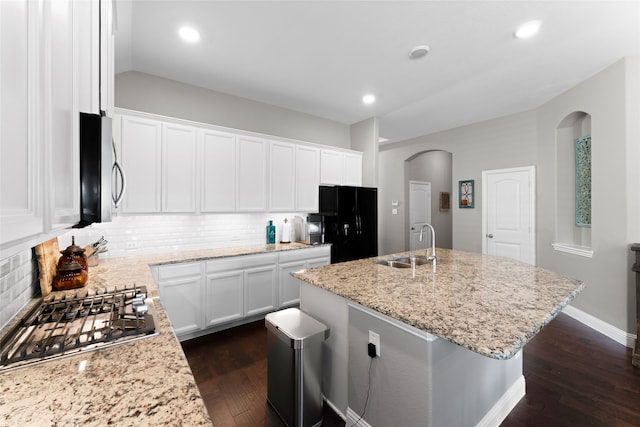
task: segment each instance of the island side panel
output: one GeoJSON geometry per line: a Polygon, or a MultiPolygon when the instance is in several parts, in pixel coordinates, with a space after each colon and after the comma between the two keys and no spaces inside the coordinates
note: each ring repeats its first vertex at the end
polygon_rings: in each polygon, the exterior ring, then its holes
{"type": "Polygon", "coordinates": [[[323,344],[323,394],[326,400],[342,417],[346,418],[348,390],[348,307],[345,299],[332,293],[300,280],[301,284],[300,299],[300,309],[324,324],[330,328],[329,338],[323,344]]]}
{"type": "Polygon", "coordinates": [[[431,340],[436,338],[422,331],[417,337],[406,329],[383,319],[381,314],[372,314],[367,308],[354,304],[349,304],[349,401],[347,425],[354,425],[362,415],[365,424],[373,427],[388,426],[433,426],[433,373],[431,369],[431,340]],[[372,359],[368,356],[367,349],[370,330],[380,335],[380,356],[372,359]],[[369,395],[366,411],[363,415],[368,389],[369,395]],[[371,366],[371,383],[369,386],[369,370],[371,366]]]}
{"type": "Polygon", "coordinates": [[[522,359],[520,355],[508,360],[498,360],[480,355],[460,346],[439,338],[359,305],[349,303],[349,387],[348,426],[355,422],[363,412],[368,388],[368,374],[371,361],[366,350],[370,330],[380,335],[380,357],[373,360],[371,376],[371,390],[364,420],[369,426],[402,425],[441,426],[466,425],[478,425],[482,426],[499,425],[524,394],[524,379],[522,375],[522,359]]]}

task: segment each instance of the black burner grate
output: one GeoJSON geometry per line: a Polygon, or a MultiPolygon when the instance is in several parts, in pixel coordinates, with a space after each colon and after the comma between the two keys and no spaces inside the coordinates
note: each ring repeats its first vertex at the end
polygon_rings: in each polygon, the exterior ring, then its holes
{"type": "Polygon", "coordinates": [[[23,365],[77,352],[126,342],[155,334],[155,324],[153,316],[153,304],[146,297],[146,288],[142,286],[108,292],[90,296],[74,296],[57,299],[41,300],[16,326],[0,343],[0,369],[23,365]]]}

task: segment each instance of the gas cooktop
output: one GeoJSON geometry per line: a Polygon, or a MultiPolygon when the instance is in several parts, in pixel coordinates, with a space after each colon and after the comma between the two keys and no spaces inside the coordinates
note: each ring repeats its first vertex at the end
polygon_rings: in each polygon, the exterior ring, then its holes
{"type": "Polygon", "coordinates": [[[147,297],[145,286],[132,287],[89,296],[78,293],[73,296],[56,299],[41,299],[0,342],[0,371],[20,367],[86,351],[107,347],[157,335],[154,319],[153,301],[147,297]]]}

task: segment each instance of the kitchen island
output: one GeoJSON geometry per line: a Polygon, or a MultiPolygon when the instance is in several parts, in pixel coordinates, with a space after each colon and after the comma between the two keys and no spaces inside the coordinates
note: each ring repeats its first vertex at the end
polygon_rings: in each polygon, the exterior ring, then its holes
{"type": "MultiPolygon", "coordinates": [[[[89,280],[83,290],[91,293],[133,285],[146,286],[149,296],[154,299],[156,329],[158,335],[137,341],[95,351],[82,352],[74,355],[12,370],[0,372],[0,426],[35,425],[78,425],[101,426],[111,424],[120,426],[147,425],[211,425],[210,419],[185,356],[159,299],[156,285],[150,270],[150,266],[283,251],[303,250],[310,247],[296,242],[290,244],[260,245],[115,258],[101,259],[100,265],[89,269],[89,280]]],[[[54,297],[76,291],[53,292],[54,297]]],[[[10,324],[0,332],[0,337],[12,328],[10,324]]]]}
{"type": "MultiPolygon", "coordinates": [[[[431,263],[417,266],[414,274],[411,268],[397,268],[379,264],[374,261],[408,256],[409,252],[343,263],[298,272],[293,275],[304,281],[301,296],[301,309],[331,326],[332,337],[326,342],[325,394],[330,404],[354,422],[362,414],[368,386],[367,373],[370,363],[372,368],[372,399],[363,420],[373,426],[394,422],[406,425],[428,425],[491,425],[504,417],[524,394],[520,350],[541,328],[552,320],[583,288],[582,282],[510,259],[438,248],[437,272],[433,274],[431,263]],[[381,355],[371,362],[366,349],[370,331],[379,334],[381,355]]],[[[423,257],[425,251],[412,253],[423,257]]]]}

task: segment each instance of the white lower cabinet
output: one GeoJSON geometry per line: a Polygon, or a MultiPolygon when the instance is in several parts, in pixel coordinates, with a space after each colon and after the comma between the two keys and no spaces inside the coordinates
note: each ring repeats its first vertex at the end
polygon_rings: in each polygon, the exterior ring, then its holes
{"type": "Polygon", "coordinates": [[[279,306],[284,307],[299,304],[300,298],[300,292],[299,287],[301,282],[290,274],[294,272],[305,268],[307,263],[303,260],[297,261],[280,263],[278,268],[279,276],[279,306]]]}
{"type": "Polygon", "coordinates": [[[203,308],[201,295],[202,285],[202,266],[200,262],[157,266],[156,277],[161,301],[170,319],[175,332],[178,337],[201,330],[203,326],[202,317],[203,308]]]}
{"type": "Polygon", "coordinates": [[[219,273],[211,274],[206,275],[204,292],[205,296],[204,300],[205,304],[205,327],[210,327],[229,322],[238,320],[244,318],[244,308],[243,304],[244,296],[244,271],[240,270],[232,270],[219,273]]]}
{"type": "Polygon", "coordinates": [[[275,310],[277,306],[276,290],[277,286],[277,278],[276,274],[277,264],[274,262],[268,265],[250,268],[245,271],[245,284],[244,289],[245,295],[245,316],[253,316],[259,314],[266,313],[275,310]]]}
{"type": "Polygon", "coordinates": [[[291,273],[306,268],[312,268],[330,264],[330,246],[320,246],[322,247],[313,248],[302,251],[279,252],[278,274],[279,278],[278,283],[278,305],[280,308],[299,304],[300,300],[300,280],[292,276],[291,273]]]}
{"type": "Polygon", "coordinates": [[[152,271],[157,282],[161,301],[179,340],[185,340],[246,322],[253,321],[265,314],[281,307],[296,305],[299,301],[299,281],[289,274],[303,268],[309,268],[330,264],[330,245],[306,249],[218,258],[207,261],[171,264],[153,267],[152,271]]]}

